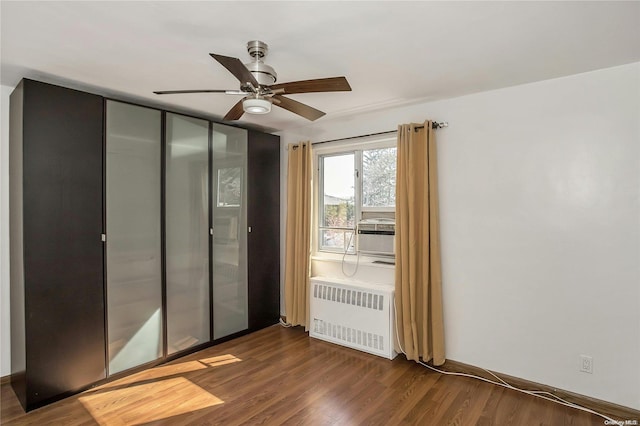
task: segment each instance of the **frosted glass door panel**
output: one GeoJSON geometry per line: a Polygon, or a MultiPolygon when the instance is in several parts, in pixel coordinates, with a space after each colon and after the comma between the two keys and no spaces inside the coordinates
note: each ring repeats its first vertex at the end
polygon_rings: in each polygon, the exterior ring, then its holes
{"type": "Polygon", "coordinates": [[[168,355],[195,345],[208,342],[210,338],[209,251],[208,140],[208,121],[172,114],[167,114],[166,127],[167,148],[166,153],[166,234],[167,312],[168,355]]]}
{"type": "Polygon", "coordinates": [[[109,352],[109,374],[113,374],[162,357],[161,209],[161,112],[155,110],[108,100],[106,116],[106,167],[107,297],[109,352]]]}
{"type": "Polygon", "coordinates": [[[213,265],[213,310],[214,340],[248,328],[247,256],[247,193],[246,189],[247,175],[247,130],[216,124],[213,130],[213,140],[212,199],[214,234],[212,245],[213,265]]]}

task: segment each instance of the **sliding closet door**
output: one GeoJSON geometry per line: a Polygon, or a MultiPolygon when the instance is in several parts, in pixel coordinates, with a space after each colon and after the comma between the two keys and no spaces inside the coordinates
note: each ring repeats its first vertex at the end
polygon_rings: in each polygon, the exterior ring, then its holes
{"type": "Polygon", "coordinates": [[[212,164],[212,204],[214,232],[211,246],[213,261],[213,310],[214,340],[248,328],[247,254],[247,218],[246,214],[247,196],[247,130],[214,124],[213,129],[212,164]]]}
{"type": "Polygon", "coordinates": [[[162,356],[162,275],[161,240],[161,111],[112,101],[108,101],[106,116],[106,227],[107,301],[109,356],[109,375],[158,359],[162,356]]]}
{"type": "Polygon", "coordinates": [[[168,113],[166,117],[166,238],[167,306],[167,341],[169,354],[210,341],[209,253],[209,203],[208,166],[209,156],[208,143],[209,125],[208,121],[168,113]]]}

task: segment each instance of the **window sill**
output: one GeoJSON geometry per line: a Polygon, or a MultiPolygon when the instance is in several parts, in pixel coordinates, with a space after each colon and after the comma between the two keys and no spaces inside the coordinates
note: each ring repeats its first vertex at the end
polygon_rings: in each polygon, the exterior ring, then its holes
{"type": "MultiPolygon", "coordinates": [[[[359,265],[362,266],[389,269],[395,269],[395,264],[381,263],[376,262],[395,262],[395,259],[389,258],[361,255],[359,261],[359,265]]],[[[338,263],[342,263],[343,259],[343,255],[330,253],[319,253],[310,257],[312,261],[316,261],[338,263]]],[[[357,263],[357,255],[347,255],[344,260],[345,264],[354,265],[357,263]]]]}

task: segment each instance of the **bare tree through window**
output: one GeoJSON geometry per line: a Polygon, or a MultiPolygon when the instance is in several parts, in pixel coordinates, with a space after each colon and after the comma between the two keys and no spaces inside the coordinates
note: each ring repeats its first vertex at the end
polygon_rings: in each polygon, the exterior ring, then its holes
{"type": "Polygon", "coordinates": [[[396,170],[396,147],[378,149],[364,150],[362,157],[363,166],[362,181],[362,207],[391,207],[395,206],[396,170]]]}

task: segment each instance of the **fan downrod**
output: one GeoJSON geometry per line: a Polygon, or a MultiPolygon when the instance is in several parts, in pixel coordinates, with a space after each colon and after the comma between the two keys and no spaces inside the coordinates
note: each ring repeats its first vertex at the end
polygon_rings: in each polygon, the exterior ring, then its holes
{"type": "Polygon", "coordinates": [[[262,59],[268,54],[268,45],[262,41],[256,40],[247,42],[247,50],[249,54],[254,60],[244,65],[252,74],[261,86],[268,86],[274,84],[277,80],[277,74],[273,68],[262,61],[262,59]]]}
{"type": "Polygon", "coordinates": [[[258,40],[254,40],[247,43],[247,50],[250,56],[259,60],[263,58],[267,55],[268,51],[268,44],[258,40]]]}

